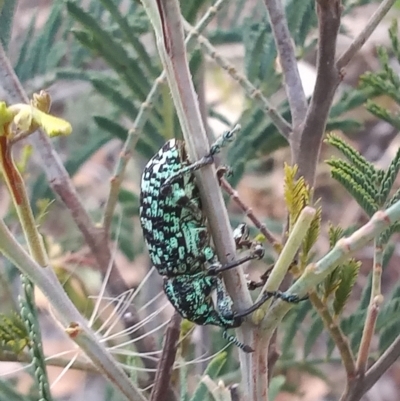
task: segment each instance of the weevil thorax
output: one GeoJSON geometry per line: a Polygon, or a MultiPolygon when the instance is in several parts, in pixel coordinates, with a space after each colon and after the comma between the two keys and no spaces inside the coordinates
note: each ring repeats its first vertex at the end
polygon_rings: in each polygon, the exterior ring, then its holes
{"type": "Polygon", "coordinates": [[[202,269],[203,265],[208,258],[213,258],[214,254],[209,246],[210,240],[206,225],[206,221],[202,211],[199,193],[195,178],[193,173],[183,175],[174,180],[168,188],[162,188],[165,181],[190,163],[183,141],[172,139],[165,144],[150,160],[144,168],[141,181],[140,208],[140,219],[146,244],[148,248],[150,259],[161,275],[172,276],[189,273],[194,273],[202,269]]]}

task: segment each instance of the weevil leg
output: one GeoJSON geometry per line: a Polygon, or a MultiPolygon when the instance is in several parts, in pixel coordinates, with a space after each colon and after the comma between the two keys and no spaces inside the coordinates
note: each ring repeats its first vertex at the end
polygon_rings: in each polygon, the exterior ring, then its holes
{"type": "Polygon", "coordinates": [[[236,248],[237,249],[249,248],[248,244],[252,242],[250,241],[249,240],[249,229],[246,223],[240,223],[233,231],[233,237],[235,242],[236,248]]]}
{"type": "Polygon", "coordinates": [[[233,141],[236,132],[240,129],[240,125],[236,125],[232,130],[226,132],[222,135],[211,145],[209,153],[197,161],[183,168],[172,175],[165,181],[161,187],[161,191],[165,188],[171,185],[177,178],[181,177],[186,174],[191,173],[201,168],[214,162],[214,156],[220,152],[222,148],[226,146],[229,143],[233,141]]]}
{"type": "Polygon", "coordinates": [[[269,266],[268,266],[266,271],[260,276],[260,280],[258,281],[254,281],[252,280],[247,283],[248,289],[251,290],[251,291],[261,287],[265,284],[274,266],[273,264],[269,266]]]}
{"type": "Polygon", "coordinates": [[[161,189],[162,194],[163,192],[167,190],[165,189],[171,186],[173,182],[177,180],[179,178],[185,175],[193,172],[207,165],[212,164],[214,160],[213,156],[209,155],[206,155],[197,161],[185,167],[173,174],[162,184],[161,189]]]}
{"type": "Polygon", "coordinates": [[[254,352],[254,349],[250,347],[250,346],[243,343],[239,340],[235,336],[228,334],[227,330],[224,330],[222,335],[224,339],[225,339],[230,343],[231,343],[236,346],[242,350],[247,353],[251,353],[254,352]]]}
{"type": "MultiPolygon", "coordinates": [[[[260,276],[260,280],[258,281],[248,281],[248,289],[251,290],[261,287],[265,284],[268,279],[271,272],[274,267],[274,264],[270,264],[267,268],[265,272],[260,276]]],[[[296,257],[296,259],[290,264],[288,271],[291,271],[292,268],[296,266],[298,262],[296,257]]]]}
{"type": "Polygon", "coordinates": [[[259,308],[264,303],[269,299],[272,298],[282,299],[283,300],[290,303],[298,303],[308,299],[308,296],[302,297],[295,295],[289,295],[284,293],[280,291],[268,291],[264,292],[262,298],[257,302],[247,309],[243,311],[235,313],[235,318],[242,318],[247,316],[259,308]]]}
{"type": "Polygon", "coordinates": [[[217,302],[218,311],[217,312],[219,321],[218,325],[224,328],[223,334],[223,338],[224,338],[245,352],[249,353],[254,351],[250,346],[243,343],[238,339],[234,336],[227,333],[227,328],[234,328],[239,326],[242,322],[242,318],[237,318],[232,308],[233,302],[231,298],[227,292],[221,279],[216,278],[215,283],[216,284],[217,302]]]}
{"type": "Polygon", "coordinates": [[[250,254],[243,257],[239,259],[221,266],[220,264],[212,265],[207,269],[207,274],[212,275],[216,275],[222,272],[236,267],[242,264],[255,259],[261,259],[264,255],[265,250],[263,246],[262,245],[257,243],[254,248],[254,249],[250,254]]]}
{"type": "Polygon", "coordinates": [[[221,181],[223,177],[228,177],[233,176],[233,170],[231,167],[224,165],[220,165],[222,166],[218,166],[217,169],[216,173],[219,184],[220,185],[221,185],[221,181]]]}

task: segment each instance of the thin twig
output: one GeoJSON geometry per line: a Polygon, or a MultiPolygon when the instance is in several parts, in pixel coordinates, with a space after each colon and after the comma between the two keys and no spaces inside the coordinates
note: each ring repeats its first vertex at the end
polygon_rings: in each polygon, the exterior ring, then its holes
{"type": "Polygon", "coordinates": [[[240,84],[245,91],[248,97],[256,100],[260,107],[270,118],[283,137],[289,140],[289,136],[292,131],[291,125],[287,122],[269,102],[267,98],[263,95],[261,91],[254,86],[244,75],[239,73],[235,67],[225,58],[219,54],[215,47],[211,43],[186,21],[183,21],[185,29],[188,33],[194,35],[204,51],[223,69],[237,82],[240,84]]]}
{"type": "Polygon", "coordinates": [[[339,351],[343,365],[346,371],[347,378],[350,380],[354,379],[356,375],[356,367],[354,358],[348,340],[337,323],[332,317],[327,307],[321,300],[318,296],[316,292],[312,292],[308,295],[312,304],[318,313],[322,320],[331,337],[339,351]]]}
{"type": "Polygon", "coordinates": [[[280,0],[264,0],[267,8],[276,45],[285,81],[285,87],[292,116],[292,126],[294,131],[298,130],[303,123],[307,110],[307,101],[301,80],[298,68],[291,36],[289,30],[283,6],[284,3],[280,0]]]}
{"type": "Polygon", "coordinates": [[[322,138],[324,134],[327,120],[335,92],[341,79],[339,72],[335,64],[336,41],[340,25],[341,5],[341,0],[317,0],[317,6],[319,33],[317,71],[317,77],[314,92],[307,113],[304,123],[303,131],[298,133],[294,132],[291,143],[293,158],[293,162],[299,166],[298,176],[303,176],[307,183],[312,187],[314,186],[316,166],[318,161],[322,138]]]}
{"type": "MultiPolygon", "coordinates": [[[[115,209],[118,202],[118,198],[122,183],[124,178],[126,167],[131,156],[131,152],[124,146],[124,149],[122,150],[120,155],[117,169],[114,175],[110,180],[110,188],[109,192],[104,209],[103,216],[103,220],[101,224],[104,229],[106,233],[109,233],[115,209]]],[[[133,149],[136,145],[138,139],[138,135],[133,135],[133,131],[128,133],[129,140],[129,144],[133,149]]]]}
{"type": "Polygon", "coordinates": [[[378,238],[375,238],[374,255],[370,301],[366,318],[366,320],[360,344],[357,362],[357,373],[361,379],[364,375],[367,367],[369,351],[375,328],[376,320],[379,312],[380,306],[383,301],[381,293],[382,261],[383,263],[383,247],[378,238]]]}
{"type": "Polygon", "coordinates": [[[347,65],[354,56],[361,48],[365,43],[388,12],[396,1],[397,0],[383,0],[377,9],[367,23],[364,28],[345,51],[341,55],[337,60],[336,65],[339,70],[347,65]]]}
{"type": "Polygon", "coordinates": [[[155,378],[155,383],[150,397],[150,401],[163,401],[169,398],[165,390],[169,387],[174,364],[179,342],[181,317],[176,311],[173,315],[167,328],[163,345],[162,353],[159,361],[155,378]]]}
{"type": "Polygon", "coordinates": [[[369,306],[366,320],[363,331],[362,340],[361,339],[357,360],[357,374],[362,378],[364,377],[367,366],[370,348],[372,339],[374,334],[376,322],[378,315],[380,307],[383,301],[383,297],[381,295],[376,297],[373,303],[369,306]]]}
{"type": "Polygon", "coordinates": [[[253,210],[249,207],[243,203],[239,196],[238,192],[234,189],[232,187],[226,179],[223,176],[220,180],[221,187],[231,198],[242,210],[259,231],[264,235],[267,241],[276,251],[279,249],[280,245],[279,241],[275,237],[268,229],[265,224],[260,221],[254,214],[253,210]]]}
{"type": "MultiPolygon", "coordinates": [[[[46,357],[46,365],[51,366],[64,368],[68,366],[70,370],[71,369],[80,370],[87,372],[95,373],[99,373],[98,369],[93,363],[86,359],[84,360],[74,360],[71,365],[71,358],[53,357],[46,357]]],[[[6,351],[2,351],[0,360],[3,362],[17,362],[26,364],[30,364],[32,361],[32,357],[28,352],[24,352],[17,354],[13,352],[6,351]]]]}
{"type": "Polygon", "coordinates": [[[387,370],[400,356],[400,335],[387,349],[375,363],[367,372],[365,376],[365,391],[368,391],[387,370]]]}

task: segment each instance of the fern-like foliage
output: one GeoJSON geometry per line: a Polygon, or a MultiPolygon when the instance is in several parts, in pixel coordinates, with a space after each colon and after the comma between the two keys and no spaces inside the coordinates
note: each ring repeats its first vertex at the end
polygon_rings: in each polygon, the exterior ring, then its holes
{"type": "MultiPolygon", "coordinates": [[[[378,72],[368,72],[361,77],[361,88],[374,94],[375,95],[382,95],[389,96],[397,105],[397,110],[400,103],[400,79],[397,71],[395,71],[391,64],[388,50],[382,47],[378,48],[378,55],[382,70],[378,72]]],[[[393,106],[393,111],[381,106],[372,100],[368,100],[365,107],[373,114],[379,118],[386,121],[399,130],[400,130],[400,114],[393,106]]],[[[400,63],[400,49],[398,31],[398,21],[394,19],[389,30],[389,35],[391,43],[391,52],[394,58],[400,63]]]]}
{"type": "MultiPolygon", "coordinates": [[[[379,209],[388,207],[395,203],[400,197],[400,190],[398,190],[391,196],[393,185],[400,169],[400,149],[397,153],[386,170],[379,169],[369,162],[358,152],[351,146],[338,136],[330,134],[325,141],[333,146],[341,152],[348,160],[347,162],[337,158],[333,157],[326,162],[331,168],[331,176],[340,182],[370,217],[379,209]]],[[[400,227],[399,223],[394,223],[380,235],[380,240],[381,244],[386,244],[393,233],[399,231],[400,227]]]]}
{"type": "Polygon", "coordinates": [[[289,233],[290,233],[301,212],[305,206],[309,204],[310,200],[310,190],[303,177],[296,178],[297,170],[298,170],[297,166],[292,167],[286,164],[285,163],[284,170],[284,198],[288,209],[289,219],[289,233]]]}
{"type": "MultiPolygon", "coordinates": [[[[300,214],[304,207],[310,205],[312,197],[312,190],[305,182],[304,177],[296,178],[297,170],[297,166],[292,167],[286,164],[284,165],[284,197],[289,216],[289,235],[300,214]]],[[[309,228],[304,238],[298,260],[297,267],[298,272],[302,272],[309,261],[312,248],[316,242],[320,233],[321,217],[322,210],[317,201],[314,205],[316,208],[316,213],[312,220],[309,228]]]]}
{"type": "MultiPolygon", "coordinates": [[[[341,264],[336,267],[336,268],[323,282],[320,287],[320,291],[322,295],[322,300],[324,304],[328,303],[329,299],[333,299],[332,306],[333,317],[336,318],[340,315],[344,308],[350,295],[357,278],[361,264],[362,263],[352,258],[341,264]]],[[[330,224],[329,229],[329,241],[331,249],[334,247],[338,240],[344,236],[344,230],[340,227],[336,227],[330,224]]]]}
{"type": "Polygon", "coordinates": [[[20,315],[14,313],[9,315],[0,314],[0,354],[5,351],[9,351],[14,353],[17,355],[23,351],[25,347],[29,346],[31,341],[29,335],[27,328],[23,320],[20,315]]]}

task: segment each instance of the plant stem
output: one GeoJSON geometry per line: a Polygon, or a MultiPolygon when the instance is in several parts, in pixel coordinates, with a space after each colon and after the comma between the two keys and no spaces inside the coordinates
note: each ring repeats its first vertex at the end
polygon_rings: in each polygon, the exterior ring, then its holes
{"type": "Polygon", "coordinates": [[[335,343],[339,351],[341,357],[341,361],[345,369],[348,380],[354,379],[356,375],[356,367],[354,358],[348,340],[338,325],[336,321],[334,321],[328,309],[326,304],[324,304],[318,296],[316,292],[312,291],[309,295],[310,300],[312,304],[317,311],[324,323],[325,328],[327,329],[331,337],[335,343]]]}
{"type": "Polygon", "coordinates": [[[383,301],[382,295],[375,297],[374,301],[369,305],[366,319],[360,344],[356,365],[358,377],[357,380],[364,377],[367,366],[369,354],[371,343],[374,333],[376,322],[378,315],[380,307],[383,301]]]}
{"type": "MultiPolygon", "coordinates": [[[[298,219],[294,225],[290,235],[281,252],[257,300],[259,300],[264,291],[276,291],[282,282],[290,265],[295,257],[313,219],[316,211],[313,208],[306,206],[301,212],[298,219]]],[[[251,344],[255,350],[255,355],[252,361],[252,376],[257,379],[253,388],[252,400],[257,400],[266,399],[268,392],[269,375],[268,364],[268,352],[270,341],[274,335],[274,330],[259,330],[254,337],[254,344],[251,344]]],[[[259,317],[264,317],[270,307],[272,299],[264,303],[254,315],[253,320],[259,317]]]]}
{"type": "Polygon", "coordinates": [[[291,146],[293,158],[293,163],[299,165],[298,176],[303,176],[310,187],[314,187],[315,175],[322,140],[325,130],[327,120],[335,92],[340,82],[341,77],[335,63],[336,41],[340,25],[341,7],[341,0],[316,0],[317,8],[319,33],[318,44],[317,71],[317,78],[313,94],[303,123],[301,132],[294,133],[291,139],[291,146]]]}
{"type": "MultiPolygon", "coordinates": [[[[268,291],[277,291],[298,251],[312,221],[315,215],[316,210],[308,206],[306,206],[301,212],[295,224],[294,225],[290,235],[285,244],[273,268],[270,273],[268,278],[257,300],[259,300],[262,296],[263,292],[268,291]]],[[[265,312],[268,310],[271,303],[267,301],[260,309],[265,312]]]]}
{"type": "Polygon", "coordinates": [[[256,100],[262,110],[268,115],[283,137],[289,140],[289,136],[292,130],[291,126],[278,112],[269,102],[265,97],[260,90],[255,87],[244,75],[240,74],[237,70],[227,59],[220,55],[212,44],[194,28],[187,22],[183,21],[185,29],[188,33],[193,35],[204,51],[243,88],[250,99],[256,100]]]}
{"type": "Polygon", "coordinates": [[[377,9],[371,17],[363,29],[346,50],[341,54],[336,63],[336,65],[339,70],[347,65],[353,57],[361,48],[365,43],[388,12],[396,1],[397,0],[383,0],[377,9]]]}
{"type": "Polygon", "coordinates": [[[26,189],[21,175],[14,163],[11,152],[11,147],[7,136],[0,136],[0,163],[1,169],[18,215],[19,220],[30,252],[35,261],[40,265],[44,267],[47,266],[48,262],[47,256],[44,247],[42,238],[37,229],[33,214],[29,202],[26,189]]]}
{"type": "Polygon", "coordinates": [[[261,223],[261,222],[254,214],[253,210],[245,204],[243,202],[240,198],[238,192],[234,189],[232,187],[226,179],[223,176],[220,180],[220,186],[242,210],[249,219],[255,226],[265,237],[268,243],[272,246],[275,251],[278,251],[281,246],[279,242],[275,237],[268,229],[265,224],[261,223]]]}
{"type": "Polygon", "coordinates": [[[378,237],[375,238],[374,256],[372,277],[372,281],[370,301],[359,349],[357,360],[357,373],[360,378],[364,377],[367,367],[369,352],[375,328],[376,320],[378,316],[380,306],[383,302],[383,298],[381,294],[381,280],[382,270],[383,246],[380,242],[378,237]]]}
{"type": "MultiPolygon", "coordinates": [[[[142,0],[146,10],[149,15],[156,33],[158,49],[164,66],[174,102],[191,160],[198,160],[209,152],[209,147],[196,95],[188,66],[184,44],[183,31],[178,0],[142,0]]],[[[202,201],[204,211],[207,216],[219,261],[224,264],[232,261],[236,253],[227,212],[219,186],[214,165],[208,165],[195,173],[202,201]]],[[[227,289],[233,298],[236,310],[244,310],[252,304],[242,269],[240,267],[223,274],[227,289]]],[[[249,364],[250,357],[241,352],[240,355],[245,391],[250,392],[251,382],[249,364]]],[[[251,341],[252,331],[248,325],[244,324],[237,330],[239,339],[247,342],[251,341]]]]}
{"type": "MultiPolygon", "coordinates": [[[[47,256],[41,236],[37,229],[36,223],[31,209],[24,182],[20,173],[16,167],[12,157],[11,148],[8,135],[0,136],[0,162],[1,170],[12,199],[32,258],[42,267],[46,267],[48,263],[47,256]]],[[[42,338],[34,294],[34,287],[27,277],[22,274],[22,285],[24,292],[24,297],[20,298],[21,311],[21,315],[27,327],[31,342],[30,349],[34,366],[34,370],[41,400],[51,401],[52,399],[43,350],[42,338]]]]}
{"type": "Polygon", "coordinates": [[[289,30],[283,6],[284,3],[280,0],[265,0],[265,2],[274,36],[277,49],[285,81],[285,88],[292,116],[292,126],[294,131],[299,129],[304,120],[307,110],[307,101],[297,65],[292,39],[289,30]]]}
{"type": "Polygon", "coordinates": [[[150,397],[150,401],[162,401],[166,399],[166,395],[165,392],[170,382],[177,351],[179,341],[181,317],[176,311],[173,315],[167,328],[163,345],[162,353],[158,364],[154,387],[150,397]]]}
{"type": "MultiPolygon", "coordinates": [[[[286,293],[292,295],[302,296],[317,285],[341,263],[348,258],[350,254],[360,249],[382,232],[386,228],[400,219],[400,200],[384,211],[379,211],[375,213],[367,223],[347,238],[341,238],[329,252],[317,262],[307,266],[303,274],[290,288],[286,293]]],[[[283,317],[292,306],[288,303],[278,299],[270,308],[264,321],[265,327],[269,330],[274,330],[283,317]]]]}

